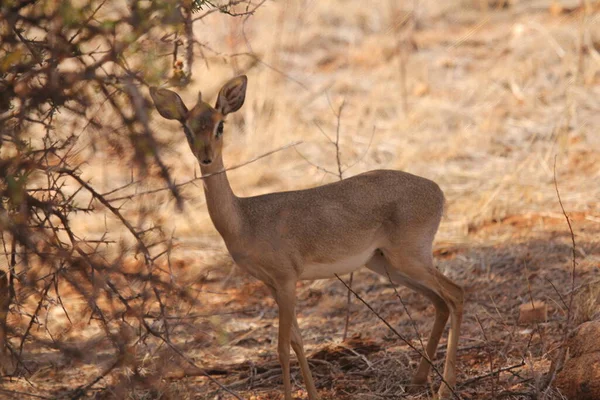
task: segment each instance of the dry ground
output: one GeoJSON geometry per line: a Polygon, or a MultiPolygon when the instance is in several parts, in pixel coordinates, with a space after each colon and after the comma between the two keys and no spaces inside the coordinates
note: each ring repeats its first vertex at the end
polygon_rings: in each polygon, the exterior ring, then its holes
{"type": "MultiPolygon", "coordinates": [[[[193,84],[181,94],[191,104],[200,88],[211,99],[225,79],[240,71],[249,75],[247,102],[226,127],[225,161],[231,166],[300,139],[303,143],[229,173],[236,194],[247,195],[309,187],[338,179],[322,169],[336,171],[335,149],[322,134],[336,135],[336,109],[344,102],[340,131],[340,148],[345,177],[376,168],[402,169],[437,181],[447,196],[447,211],[435,243],[437,266],[466,289],[466,308],[458,358],[458,394],[466,399],[534,397],[540,381],[549,368],[561,336],[571,284],[571,237],[555,193],[554,168],[566,211],[572,218],[577,260],[575,311],[577,322],[598,318],[600,250],[600,14],[597,1],[584,10],[570,1],[510,1],[508,7],[483,7],[484,2],[307,1],[267,2],[246,22],[213,15],[196,25],[195,35],[203,43],[205,60],[197,59],[193,84]],[[535,299],[549,305],[548,322],[518,326],[518,306],[535,299]],[[261,61],[248,56],[253,51],[261,61]]],[[[159,207],[163,224],[177,239],[171,258],[175,279],[195,290],[200,305],[172,330],[171,337],[181,350],[244,398],[277,399],[282,394],[276,352],[276,307],[261,285],[235,269],[208,217],[200,183],[186,186],[185,212],[178,212],[173,201],[164,194],[142,197],[126,205],[133,216],[145,206],[159,207]]],[[[339,281],[319,281],[299,284],[299,318],[318,387],[324,399],[431,398],[429,392],[405,396],[404,391],[419,358],[355,298],[351,309],[350,340],[342,343],[346,292],[339,281]]],[[[362,271],[354,276],[354,289],[406,338],[420,346],[416,330],[424,340],[433,321],[433,307],[421,296],[399,287],[399,299],[389,281],[362,271]]],[[[169,348],[139,345],[134,356],[144,361],[147,375],[165,378],[157,389],[139,388],[135,398],[229,399],[229,395],[191,369],[169,348]]],[[[25,354],[33,374],[26,380],[3,381],[3,387],[33,394],[59,396],[62,391],[98,373],[106,359],[99,342],[87,363],[74,363],[51,354],[25,354]]],[[[173,147],[166,160],[182,182],[199,170],[175,124],[154,118],[154,126],[173,147]]],[[[92,154],[83,176],[109,191],[130,179],[127,165],[106,165],[102,154],[92,154]]],[[[89,397],[114,398],[128,381],[128,371],[119,370],[97,383],[89,397]]],[[[94,215],[75,221],[93,237],[108,230],[118,240],[120,233],[111,231],[112,217],[94,215]]],[[[84,317],[65,337],[93,338],[96,333],[84,317]]],[[[49,328],[59,330],[66,319],[54,308],[49,328]]],[[[297,366],[293,368],[298,398],[306,398],[297,366]]],[[[441,345],[437,355],[441,364],[446,351],[441,345]]],[[[434,387],[440,381],[433,373],[434,387]]]]}

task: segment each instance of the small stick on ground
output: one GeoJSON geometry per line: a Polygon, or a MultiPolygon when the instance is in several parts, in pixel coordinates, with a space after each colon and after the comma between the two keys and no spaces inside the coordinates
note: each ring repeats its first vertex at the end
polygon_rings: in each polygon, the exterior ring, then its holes
{"type": "Polygon", "coordinates": [[[525,361],[521,361],[520,363],[512,365],[507,367],[499,368],[498,370],[492,371],[488,373],[474,377],[464,381],[460,385],[461,387],[470,385],[484,379],[498,375],[503,372],[508,372],[521,367],[525,366],[525,361]]]}

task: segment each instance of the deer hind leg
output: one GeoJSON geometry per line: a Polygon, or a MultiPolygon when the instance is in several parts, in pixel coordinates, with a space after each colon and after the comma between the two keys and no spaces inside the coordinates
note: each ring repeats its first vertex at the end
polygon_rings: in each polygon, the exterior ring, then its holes
{"type": "MultiPolygon", "coordinates": [[[[405,248],[402,252],[387,251],[383,249],[383,254],[377,254],[366,264],[368,268],[386,277],[390,277],[394,284],[401,284],[423,294],[431,300],[435,307],[436,314],[433,326],[428,341],[425,354],[429,359],[422,357],[420,364],[414,376],[412,383],[416,385],[421,385],[427,382],[428,373],[449,316],[451,323],[446,360],[443,376],[445,381],[453,388],[456,381],[455,365],[456,361],[456,352],[462,315],[463,301],[463,293],[462,288],[440,273],[433,265],[433,259],[430,252],[422,256],[407,255],[405,248]]],[[[447,396],[451,390],[443,384],[440,389],[440,397],[447,396]]]]}

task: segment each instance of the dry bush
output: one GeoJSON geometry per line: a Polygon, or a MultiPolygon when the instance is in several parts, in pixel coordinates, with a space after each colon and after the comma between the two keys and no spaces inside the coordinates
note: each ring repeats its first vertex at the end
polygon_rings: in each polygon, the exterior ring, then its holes
{"type": "Polygon", "coordinates": [[[187,316],[198,298],[198,290],[183,278],[175,282],[171,263],[172,233],[164,231],[156,204],[148,203],[133,210],[127,208],[139,187],[151,183],[183,212],[183,196],[163,158],[170,145],[156,135],[149,123],[151,109],[144,87],[166,83],[185,87],[192,79],[192,64],[201,47],[191,27],[208,15],[220,12],[223,18],[250,16],[257,5],[240,0],[216,5],[208,1],[48,1],[16,0],[2,3],[0,23],[0,120],[1,124],[0,159],[0,210],[3,246],[7,269],[1,271],[0,300],[0,365],[4,380],[11,378],[36,380],[42,368],[49,368],[58,381],[72,384],[58,385],[50,395],[86,396],[101,379],[108,397],[125,398],[159,397],[168,391],[157,377],[176,362],[171,359],[179,353],[184,362],[194,365],[170,340],[170,335],[182,322],[177,316],[187,316]],[[101,157],[103,164],[129,170],[125,175],[111,175],[110,191],[102,183],[102,173],[88,160],[101,157]],[[82,217],[91,216],[101,220],[104,214],[104,227],[97,235],[82,217]],[[80,366],[81,376],[61,376],[64,365],[80,366]]]}

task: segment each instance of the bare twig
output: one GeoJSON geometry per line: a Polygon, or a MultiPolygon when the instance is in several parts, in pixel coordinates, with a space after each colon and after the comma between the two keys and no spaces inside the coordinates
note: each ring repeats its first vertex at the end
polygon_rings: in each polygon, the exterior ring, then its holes
{"type": "Polygon", "coordinates": [[[131,102],[134,107],[135,114],[137,118],[142,124],[144,128],[143,134],[151,148],[154,158],[160,169],[162,178],[168,183],[171,192],[177,201],[178,210],[183,210],[183,199],[180,194],[178,189],[172,180],[168,169],[160,157],[159,147],[154,137],[149,125],[149,121],[146,109],[144,105],[143,98],[137,87],[130,82],[125,87],[131,99],[131,102]]]}
{"type": "Polygon", "coordinates": [[[35,322],[42,307],[45,303],[47,294],[49,290],[52,285],[52,280],[51,278],[40,295],[40,299],[37,306],[35,311],[31,316],[29,323],[25,332],[22,336],[20,345],[19,346],[19,350],[18,357],[20,358],[22,354],[24,344],[28,336],[31,329],[35,322]]]}
{"type": "MultiPolygon", "coordinates": [[[[478,315],[476,313],[475,318],[481,330],[484,339],[486,351],[488,356],[489,367],[491,376],[496,375],[496,380],[500,377],[499,376],[499,371],[495,371],[494,368],[493,356],[491,346],[486,334],[483,325],[480,320],[478,315]]],[[[491,398],[494,399],[496,398],[496,382],[493,378],[492,380],[491,389],[491,398]]]]}
{"type": "Polygon", "coordinates": [[[503,372],[507,372],[521,367],[525,366],[525,362],[524,360],[519,363],[509,366],[500,368],[497,370],[481,375],[468,379],[462,382],[459,386],[464,387],[480,381],[487,378],[496,376],[503,372]]]}
{"type": "Polygon", "coordinates": [[[166,344],[185,361],[200,372],[200,374],[204,376],[214,383],[220,388],[235,397],[236,399],[243,400],[237,393],[230,389],[225,386],[211,376],[203,369],[198,366],[169,340],[151,327],[150,325],[143,321],[143,323],[148,332],[154,336],[162,340],[166,344]]]}
{"type": "Polygon", "coordinates": [[[24,397],[22,396],[28,397],[26,396],[39,399],[51,399],[54,397],[50,397],[29,393],[20,391],[10,390],[0,388],[0,392],[9,395],[11,395],[13,399],[20,399],[24,397]]]}
{"type": "MultiPolygon", "coordinates": [[[[302,141],[296,141],[262,154],[240,164],[235,165],[216,172],[200,176],[178,184],[174,184],[174,188],[180,188],[207,178],[211,176],[235,170],[278,152],[293,147],[297,146],[303,143],[302,141]]],[[[170,187],[164,187],[141,192],[130,195],[121,196],[109,199],[106,201],[113,202],[123,200],[128,200],[135,197],[158,193],[163,191],[170,190],[170,187]]]]}
{"type": "Polygon", "coordinates": [[[79,176],[72,171],[68,170],[62,170],[60,171],[68,175],[78,182],[82,186],[96,199],[111,211],[123,224],[130,232],[136,240],[140,249],[145,257],[147,263],[151,264],[152,260],[149,250],[144,242],[135,229],[127,219],[125,219],[118,209],[111,205],[109,201],[96,191],[90,184],[86,182],[79,176]]]}
{"type": "Polygon", "coordinates": [[[444,379],[443,375],[434,363],[420,350],[413,345],[409,340],[405,338],[386,320],[368,303],[341,279],[338,274],[335,274],[336,278],[353,294],[361,302],[381,321],[388,327],[388,329],[410,348],[414,351],[421,357],[426,360],[432,369],[440,378],[442,382],[451,392],[455,399],[461,399],[457,392],[444,379]]]}
{"type": "Polygon", "coordinates": [[[419,341],[424,354],[427,354],[425,346],[422,340],[422,337],[414,320],[411,314],[402,298],[397,290],[396,283],[394,283],[388,270],[386,265],[384,266],[389,282],[391,283],[396,296],[402,305],[404,310],[407,315],[415,333],[415,334],[419,341]]]}
{"type": "MultiPolygon", "coordinates": [[[[351,295],[351,290],[347,291],[346,308],[346,315],[345,319],[343,335],[342,340],[345,341],[347,337],[348,330],[350,318],[351,295]]],[[[351,289],[352,286],[354,274],[352,272],[349,278],[348,285],[351,289]]]]}
{"type": "Polygon", "coordinates": [[[543,398],[546,398],[557,373],[562,367],[565,361],[567,352],[567,342],[572,325],[573,311],[573,303],[575,295],[577,258],[576,260],[576,243],[573,228],[569,217],[565,209],[561,198],[556,176],[556,162],[557,158],[555,155],[553,173],[554,184],[557,197],[560,207],[567,224],[570,233],[571,243],[571,289],[569,295],[569,301],[567,309],[567,313],[562,335],[562,342],[557,356],[551,365],[550,369],[542,386],[544,389],[543,398]]]}
{"type": "Polygon", "coordinates": [[[193,24],[192,15],[191,2],[183,2],[184,6],[184,24],[185,46],[185,54],[184,77],[184,83],[189,83],[192,78],[192,74],[194,58],[194,43],[195,43],[193,31],[193,24]]]}
{"type": "Polygon", "coordinates": [[[336,129],[336,138],[334,143],[336,151],[336,161],[337,163],[339,180],[343,180],[343,174],[341,161],[340,156],[341,155],[339,143],[341,123],[341,117],[343,109],[345,104],[345,99],[339,107],[338,111],[336,115],[337,120],[336,129]]]}
{"type": "Polygon", "coordinates": [[[194,22],[201,20],[207,16],[216,12],[220,12],[227,15],[235,17],[250,16],[254,14],[256,10],[266,2],[266,0],[262,0],[251,9],[249,7],[251,3],[247,0],[232,0],[225,4],[219,5],[213,4],[207,1],[213,8],[208,10],[199,16],[193,19],[193,23],[194,22]],[[241,12],[231,12],[229,8],[242,3],[247,3],[248,5],[245,11],[241,12]]]}

